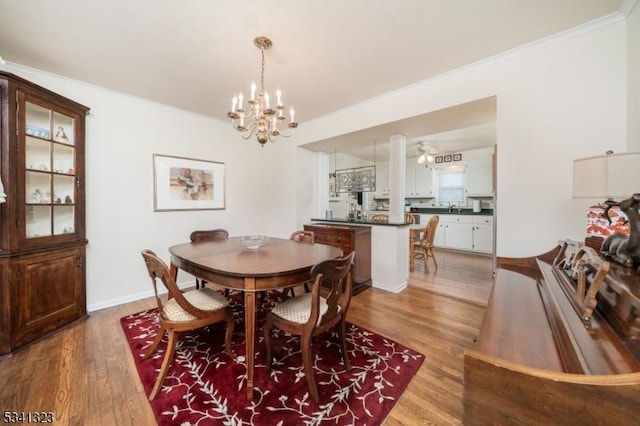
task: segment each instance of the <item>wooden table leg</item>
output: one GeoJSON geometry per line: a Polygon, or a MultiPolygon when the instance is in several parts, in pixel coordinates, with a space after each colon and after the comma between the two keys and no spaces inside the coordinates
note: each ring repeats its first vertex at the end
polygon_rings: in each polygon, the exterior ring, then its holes
{"type": "Polygon", "coordinates": [[[171,261],[169,271],[170,276],[175,280],[173,281],[177,281],[177,277],[178,269],[171,261]]]}
{"type": "Polygon", "coordinates": [[[252,401],[254,384],[253,380],[255,356],[255,338],[256,316],[256,294],[253,290],[255,289],[255,278],[245,278],[245,289],[244,293],[245,325],[246,347],[247,377],[247,399],[252,401]]]}

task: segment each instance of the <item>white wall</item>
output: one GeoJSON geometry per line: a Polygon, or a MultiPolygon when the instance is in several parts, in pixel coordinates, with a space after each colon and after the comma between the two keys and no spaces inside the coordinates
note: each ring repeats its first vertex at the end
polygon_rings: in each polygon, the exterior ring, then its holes
{"type": "MultiPolygon", "coordinates": [[[[169,261],[168,247],[188,240],[189,233],[196,229],[227,228],[232,235],[256,233],[287,237],[296,227],[295,180],[290,178],[296,144],[278,141],[263,148],[254,140],[244,140],[225,122],[13,64],[7,64],[2,68],[92,108],[87,120],[86,154],[87,224],[87,302],[89,311],[150,295],[151,287],[140,253],[141,249],[150,248],[169,261]],[[153,153],[224,162],[226,166],[226,210],[163,212],[153,212],[153,153]]],[[[184,284],[189,278],[185,273],[178,277],[184,284]]]]}
{"type": "Polygon", "coordinates": [[[627,103],[628,107],[627,114],[628,143],[627,150],[630,152],[640,152],[640,6],[636,2],[627,19],[627,47],[628,69],[627,73],[628,85],[628,98],[627,103]]]}
{"type": "Polygon", "coordinates": [[[381,117],[390,122],[490,96],[497,96],[497,256],[529,256],[539,254],[553,247],[558,240],[566,238],[582,239],[585,235],[586,208],[592,201],[571,199],[572,163],[574,159],[603,153],[608,148],[620,153],[626,149],[626,26],[624,18],[609,18],[594,25],[513,52],[394,92],[307,123],[301,127],[298,142],[303,144],[381,124],[381,117]]]}

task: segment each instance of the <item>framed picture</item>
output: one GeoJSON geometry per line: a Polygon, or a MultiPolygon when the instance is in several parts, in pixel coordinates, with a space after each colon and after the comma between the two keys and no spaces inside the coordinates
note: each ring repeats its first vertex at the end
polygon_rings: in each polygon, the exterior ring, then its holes
{"type": "Polygon", "coordinates": [[[445,155],[444,157],[444,161],[447,162],[451,162],[452,160],[452,155],[445,155]]]}
{"type": "Polygon", "coordinates": [[[154,176],[154,211],[198,210],[225,209],[225,164],[220,162],[153,154],[154,176]]]}
{"type": "Polygon", "coordinates": [[[442,163],[443,161],[443,156],[436,156],[435,159],[435,163],[442,163]]]}
{"type": "Polygon", "coordinates": [[[461,161],[462,157],[461,153],[456,153],[458,154],[453,154],[453,161],[461,161]]]}

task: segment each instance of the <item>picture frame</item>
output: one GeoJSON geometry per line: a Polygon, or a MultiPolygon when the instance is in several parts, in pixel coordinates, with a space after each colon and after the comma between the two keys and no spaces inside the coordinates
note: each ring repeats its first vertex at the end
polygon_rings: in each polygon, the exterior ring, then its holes
{"type": "Polygon", "coordinates": [[[213,161],[157,154],[153,154],[154,192],[154,211],[207,210],[225,209],[226,192],[225,185],[225,163],[213,161]]]}
{"type": "Polygon", "coordinates": [[[443,156],[436,156],[435,159],[435,163],[442,163],[443,161],[443,156]]]}
{"type": "Polygon", "coordinates": [[[457,154],[453,154],[453,161],[461,161],[462,157],[462,154],[460,153],[455,153],[457,154]]]}
{"type": "Polygon", "coordinates": [[[452,155],[445,155],[444,157],[444,161],[447,162],[451,162],[452,160],[452,155]]]}

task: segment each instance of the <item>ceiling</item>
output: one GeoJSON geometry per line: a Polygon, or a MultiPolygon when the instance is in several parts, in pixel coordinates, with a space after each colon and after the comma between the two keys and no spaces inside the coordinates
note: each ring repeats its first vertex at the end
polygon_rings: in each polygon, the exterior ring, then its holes
{"type": "MultiPolygon", "coordinates": [[[[0,55],[7,62],[24,65],[224,120],[234,94],[239,91],[248,92],[250,82],[259,79],[260,53],[252,41],[259,34],[270,37],[274,46],[266,52],[265,87],[269,91],[282,90],[284,103],[295,107],[297,121],[303,126],[304,122],[380,95],[615,13],[632,0],[396,0],[326,0],[315,2],[302,2],[298,0],[257,0],[231,1],[191,0],[185,3],[166,0],[0,0],[0,55]]],[[[492,107],[495,121],[495,100],[482,100],[476,105],[464,105],[447,111],[448,127],[437,126],[432,117],[416,118],[389,125],[402,128],[413,146],[423,137],[466,140],[491,134],[491,121],[468,125],[464,114],[475,108],[492,107]],[[459,129],[473,127],[468,135],[459,129]]],[[[383,138],[390,128],[382,127],[348,137],[370,146],[373,139],[383,138]]],[[[314,148],[332,151],[333,139],[314,148]]]]}

